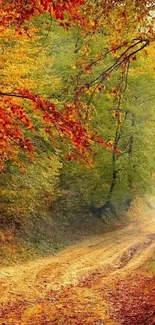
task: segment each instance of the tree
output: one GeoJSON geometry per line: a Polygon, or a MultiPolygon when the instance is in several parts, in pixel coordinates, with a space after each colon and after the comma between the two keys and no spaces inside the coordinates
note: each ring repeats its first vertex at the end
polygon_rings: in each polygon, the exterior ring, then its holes
{"type": "MultiPolygon", "coordinates": [[[[103,82],[106,82],[114,70],[119,69],[123,79],[125,78],[129,66],[136,58],[137,53],[147,47],[154,37],[153,24],[154,18],[153,14],[154,6],[151,1],[129,1],[127,4],[125,1],[101,0],[96,1],[72,0],[43,1],[30,0],[26,2],[21,0],[15,2],[5,1],[1,0],[0,5],[2,7],[0,24],[4,33],[6,28],[16,28],[18,34],[29,33],[29,28],[28,23],[34,16],[47,13],[62,23],[59,23],[68,29],[71,25],[76,25],[82,27],[85,35],[88,36],[88,46],[85,45],[86,51],[89,51],[90,42],[94,35],[102,34],[108,39],[106,51],[97,53],[97,57],[89,56],[76,63],[82,65],[82,70],[78,69],[77,76],[74,81],[74,87],[72,97],[72,101],[64,103],[64,109],[57,109],[55,102],[47,100],[27,89],[17,89],[13,92],[1,92],[2,103],[1,118],[2,129],[1,134],[1,171],[4,167],[4,161],[10,159],[16,159],[21,149],[32,153],[33,147],[31,137],[26,136],[27,130],[35,131],[35,128],[27,111],[21,103],[16,104],[16,99],[20,98],[31,103],[31,115],[37,109],[42,113],[42,121],[46,131],[50,137],[53,137],[52,125],[56,130],[59,135],[69,139],[79,154],[79,159],[90,161],[90,157],[91,147],[93,143],[97,142],[112,150],[116,153],[120,151],[116,145],[117,140],[114,145],[99,137],[94,132],[90,132],[88,128],[88,115],[91,116],[91,109],[90,105],[95,93],[104,90],[103,82]],[[108,56],[113,57],[113,63],[108,67],[104,67],[104,61],[108,56]],[[94,77],[93,72],[102,61],[103,65],[103,70],[94,77]],[[89,92],[90,96],[88,102],[85,102],[85,96],[89,92]],[[86,82],[87,75],[90,76],[86,82]]],[[[118,97],[121,97],[122,83],[115,91],[118,97]]],[[[67,159],[74,159],[78,155],[73,152],[67,159]]]]}

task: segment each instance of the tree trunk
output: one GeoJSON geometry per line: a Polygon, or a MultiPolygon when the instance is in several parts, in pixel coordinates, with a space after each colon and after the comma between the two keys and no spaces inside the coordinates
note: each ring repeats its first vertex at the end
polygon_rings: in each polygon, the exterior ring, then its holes
{"type": "MultiPolygon", "coordinates": [[[[129,139],[129,145],[128,150],[129,162],[130,160],[133,152],[134,140],[134,135],[132,134],[129,139]]],[[[133,180],[131,174],[132,173],[128,173],[128,184],[130,192],[132,195],[133,184],[133,180]]],[[[135,119],[133,115],[132,114],[132,119],[131,126],[134,127],[135,125],[135,119]]]]}
{"type": "Polygon", "coordinates": [[[120,131],[120,125],[118,124],[117,126],[114,143],[114,146],[112,154],[112,177],[109,192],[108,194],[105,202],[101,207],[97,208],[93,206],[91,206],[91,210],[93,214],[94,214],[99,218],[103,217],[102,216],[102,214],[107,215],[112,214],[116,216],[116,212],[115,208],[111,202],[111,200],[116,183],[118,175],[118,171],[120,171],[116,169],[116,158],[117,156],[116,151],[121,134],[120,131]]]}

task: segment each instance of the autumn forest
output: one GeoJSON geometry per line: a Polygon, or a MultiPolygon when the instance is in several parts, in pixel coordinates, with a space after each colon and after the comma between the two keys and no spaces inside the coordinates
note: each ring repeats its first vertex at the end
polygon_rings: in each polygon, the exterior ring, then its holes
{"type": "Polygon", "coordinates": [[[0,191],[0,324],[7,325],[47,325],[155,325],[155,139],[155,2],[147,0],[0,0],[0,191]]]}

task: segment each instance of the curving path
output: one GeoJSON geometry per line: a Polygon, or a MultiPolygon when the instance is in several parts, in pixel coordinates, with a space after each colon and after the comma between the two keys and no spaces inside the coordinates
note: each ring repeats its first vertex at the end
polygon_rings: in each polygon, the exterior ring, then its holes
{"type": "Polygon", "coordinates": [[[75,245],[64,250],[55,256],[40,259],[26,264],[13,267],[0,268],[0,324],[7,325],[44,325],[48,324],[59,325],[113,325],[117,324],[130,325],[151,325],[155,324],[155,298],[151,304],[150,300],[152,296],[148,298],[148,293],[142,298],[143,306],[140,303],[141,285],[143,293],[150,286],[154,295],[155,293],[155,281],[154,276],[146,274],[145,266],[148,260],[155,253],[155,221],[153,211],[149,221],[144,220],[140,221],[136,220],[123,229],[110,232],[101,236],[96,236],[79,244],[75,245]],[[130,307],[124,316],[124,311],[127,306],[130,299],[134,292],[138,295],[133,299],[133,305],[138,304],[136,311],[144,306],[144,302],[149,305],[147,313],[153,318],[144,319],[144,323],[136,317],[133,322],[133,314],[132,300],[129,304],[130,307]],[[149,285],[147,281],[148,277],[150,280],[149,285]]]}

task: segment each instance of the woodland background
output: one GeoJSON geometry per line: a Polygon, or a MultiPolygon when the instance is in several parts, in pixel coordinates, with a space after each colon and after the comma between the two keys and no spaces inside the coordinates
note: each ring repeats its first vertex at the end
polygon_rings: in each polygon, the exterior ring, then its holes
{"type": "MultiPolygon", "coordinates": [[[[1,58],[0,67],[1,130],[0,135],[1,139],[0,210],[0,240],[1,244],[0,253],[1,261],[6,265],[33,258],[40,255],[51,254],[70,243],[94,234],[103,233],[110,225],[117,226],[127,222],[126,212],[135,197],[154,197],[155,159],[154,132],[155,112],[154,108],[155,70],[154,57],[155,53],[154,34],[154,16],[148,17],[148,6],[145,1],[138,2],[106,1],[109,10],[106,16],[105,1],[99,1],[97,8],[95,1],[87,1],[82,3],[83,20],[75,16],[75,12],[71,11],[68,16],[67,10],[63,8],[66,17],[57,17],[56,12],[44,8],[43,13],[32,15],[19,24],[15,11],[11,8],[15,22],[7,17],[3,1],[1,1],[3,12],[1,17],[0,54],[1,58]],[[59,114],[65,114],[65,123],[55,114],[52,121],[49,111],[42,119],[41,100],[56,105],[59,114]],[[39,95],[37,108],[32,94],[39,95]],[[98,20],[98,8],[104,8],[103,12],[98,20]],[[26,97],[33,101],[32,105],[26,97]]],[[[153,206],[153,201],[149,200],[149,204],[153,206]]],[[[69,1],[73,9],[73,1],[69,1]]]]}

